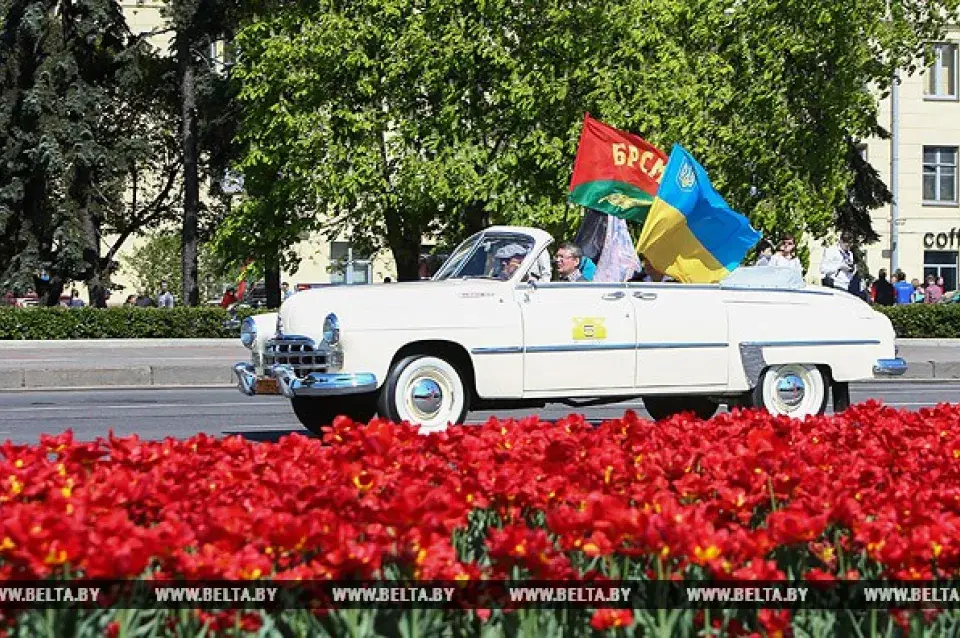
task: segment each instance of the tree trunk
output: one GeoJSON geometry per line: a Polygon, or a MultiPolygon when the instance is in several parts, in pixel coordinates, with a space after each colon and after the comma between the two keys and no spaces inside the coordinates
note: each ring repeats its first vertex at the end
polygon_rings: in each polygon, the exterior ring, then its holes
{"type": "MultiPolygon", "coordinates": [[[[275,258],[265,264],[264,278],[266,297],[266,302],[269,309],[277,308],[282,304],[280,284],[281,284],[280,277],[279,261],[275,258]]],[[[274,255],[279,254],[278,251],[273,253],[274,255]]]]}
{"type": "Polygon", "coordinates": [[[403,236],[397,241],[390,241],[390,248],[396,262],[398,281],[416,281],[420,279],[419,274],[419,258],[421,245],[419,236],[403,236]]]}
{"type": "Polygon", "coordinates": [[[177,34],[177,53],[181,82],[182,132],[182,147],[184,178],[184,194],[182,240],[182,305],[199,306],[198,252],[199,184],[197,150],[197,122],[195,84],[195,74],[189,40],[182,34],[177,34]]]}

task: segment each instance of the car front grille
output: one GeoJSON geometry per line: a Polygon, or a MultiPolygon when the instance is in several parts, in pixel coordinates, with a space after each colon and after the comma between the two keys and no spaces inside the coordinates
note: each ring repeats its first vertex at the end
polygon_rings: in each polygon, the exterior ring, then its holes
{"type": "Polygon", "coordinates": [[[280,338],[267,341],[265,345],[264,358],[264,366],[271,366],[277,364],[291,366],[298,377],[314,372],[326,373],[331,363],[330,352],[318,349],[315,342],[311,339],[306,337],[285,336],[280,338]]]}

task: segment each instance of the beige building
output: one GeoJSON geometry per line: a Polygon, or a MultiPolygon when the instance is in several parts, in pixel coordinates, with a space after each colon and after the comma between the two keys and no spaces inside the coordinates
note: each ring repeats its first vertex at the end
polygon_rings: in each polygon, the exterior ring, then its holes
{"type": "MultiPolygon", "coordinates": [[[[909,280],[931,274],[943,277],[946,291],[958,289],[958,254],[960,250],[960,201],[958,185],[958,151],[960,145],[960,88],[958,49],[960,45],[960,27],[953,27],[942,42],[934,43],[935,61],[930,68],[903,79],[894,102],[892,95],[880,102],[880,125],[896,135],[896,140],[871,139],[866,142],[866,156],[896,197],[896,206],[887,206],[873,211],[873,226],[880,236],[880,241],[867,247],[867,260],[870,273],[875,276],[881,268],[903,271],[909,280]],[[893,152],[896,151],[897,179],[891,179],[893,152]]],[[[807,281],[818,281],[821,249],[813,245],[807,281]]]]}

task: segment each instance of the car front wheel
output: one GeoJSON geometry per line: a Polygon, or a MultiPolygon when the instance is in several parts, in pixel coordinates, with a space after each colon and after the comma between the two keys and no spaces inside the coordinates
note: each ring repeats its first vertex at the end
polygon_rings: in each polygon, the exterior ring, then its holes
{"type": "Polygon", "coordinates": [[[403,358],[393,365],[382,388],[378,405],[380,415],[395,422],[406,421],[411,424],[420,426],[423,432],[444,430],[449,424],[462,424],[468,411],[467,390],[460,372],[454,365],[441,358],[424,355],[414,355],[403,358]]]}
{"type": "Polygon", "coordinates": [[[825,412],[828,397],[827,380],[822,370],[814,364],[783,364],[768,367],[761,376],[752,396],[752,402],[754,406],[763,408],[772,414],[801,418],[811,415],[819,415],[825,412]]]}
{"type": "Polygon", "coordinates": [[[359,423],[367,423],[376,415],[376,398],[374,394],[357,394],[351,395],[324,397],[295,397],[291,399],[292,407],[297,418],[304,427],[315,434],[321,434],[323,426],[330,425],[337,416],[344,415],[359,423]]]}

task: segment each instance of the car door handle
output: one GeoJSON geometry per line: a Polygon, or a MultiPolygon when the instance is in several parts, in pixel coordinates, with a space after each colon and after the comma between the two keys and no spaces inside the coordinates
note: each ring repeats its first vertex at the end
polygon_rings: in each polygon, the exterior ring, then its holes
{"type": "Polygon", "coordinates": [[[623,298],[625,295],[625,293],[621,291],[616,291],[618,292],[613,292],[605,294],[602,297],[603,300],[615,300],[623,298]]]}
{"type": "Polygon", "coordinates": [[[633,295],[636,298],[643,300],[653,300],[657,298],[657,293],[651,292],[634,292],[633,295]]]}

